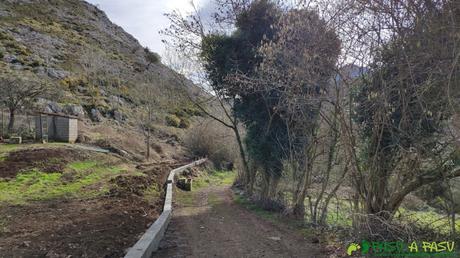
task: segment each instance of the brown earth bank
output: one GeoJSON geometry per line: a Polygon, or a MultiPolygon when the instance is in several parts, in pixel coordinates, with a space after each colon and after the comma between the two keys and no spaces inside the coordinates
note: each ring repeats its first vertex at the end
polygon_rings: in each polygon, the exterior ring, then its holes
{"type": "Polygon", "coordinates": [[[163,203],[163,185],[170,170],[180,165],[186,161],[165,160],[140,164],[131,162],[111,154],[102,154],[66,147],[44,147],[38,148],[29,146],[9,153],[0,162],[0,182],[9,182],[19,173],[26,172],[30,169],[37,169],[43,172],[64,172],[62,178],[69,173],[67,166],[70,162],[93,160],[126,168],[124,172],[105,178],[93,185],[83,187],[81,191],[97,191],[103,187],[108,187],[107,191],[92,197],[65,196],[44,200],[30,200],[23,204],[0,203],[0,257],[123,257],[129,247],[133,246],[143,233],[156,219],[161,211],[163,203]],[[148,190],[152,188],[157,189],[155,196],[147,196],[148,190]]]}
{"type": "Polygon", "coordinates": [[[338,257],[326,250],[320,244],[313,244],[299,233],[288,228],[263,219],[233,201],[233,193],[228,186],[212,186],[199,191],[191,202],[176,201],[176,205],[172,219],[165,236],[160,245],[160,249],[154,254],[152,258],[169,257],[298,257],[338,257]]]}
{"type": "Polygon", "coordinates": [[[147,202],[141,197],[132,195],[125,198],[104,197],[87,200],[57,200],[35,203],[23,206],[8,206],[0,208],[0,216],[6,220],[7,228],[0,232],[0,257],[122,257],[127,249],[135,243],[138,235],[143,233],[150,223],[158,217],[158,207],[147,202]]]}
{"type": "Polygon", "coordinates": [[[31,169],[38,169],[43,172],[59,172],[63,171],[66,165],[71,162],[79,160],[83,160],[89,156],[89,154],[77,149],[61,147],[63,148],[35,148],[15,151],[8,154],[4,161],[0,163],[0,178],[13,178],[20,172],[31,169]]]}

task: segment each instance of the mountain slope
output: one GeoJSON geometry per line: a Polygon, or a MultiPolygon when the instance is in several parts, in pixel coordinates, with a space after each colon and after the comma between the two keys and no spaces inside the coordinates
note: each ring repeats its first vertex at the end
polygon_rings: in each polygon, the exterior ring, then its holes
{"type": "MultiPolygon", "coordinates": [[[[191,83],[161,63],[159,56],[142,47],[137,40],[118,26],[112,23],[104,13],[96,7],[84,1],[78,0],[4,0],[0,2],[0,69],[26,73],[31,71],[47,79],[53,87],[53,94],[37,101],[39,109],[49,112],[60,112],[80,116],[84,122],[81,126],[83,136],[80,141],[98,142],[104,140],[125,150],[130,149],[141,155],[144,143],[142,132],[139,128],[140,123],[145,117],[145,108],[144,90],[148,89],[153,97],[155,125],[149,125],[154,130],[154,136],[170,147],[176,148],[177,135],[181,129],[166,125],[167,117],[172,116],[177,121],[177,116],[184,115],[178,119],[186,119],[197,114],[188,100],[180,92],[196,92],[196,87],[191,83]]],[[[156,150],[161,150],[161,146],[152,146],[156,150]]],[[[181,125],[189,125],[187,121],[181,125]]]]}
{"type": "Polygon", "coordinates": [[[159,59],[158,55],[150,52],[143,48],[136,39],[127,33],[120,27],[112,23],[103,12],[94,6],[84,1],[66,0],[8,0],[0,2],[0,67],[8,66],[18,70],[31,70],[50,79],[61,93],[57,102],[76,104],[82,104],[89,114],[92,107],[98,108],[102,114],[108,116],[119,102],[136,103],[133,90],[136,85],[147,82],[157,89],[159,96],[167,91],[172,91],[181,85],[176,74],[159,61],[149,64],[148,58],[159,59]]]}

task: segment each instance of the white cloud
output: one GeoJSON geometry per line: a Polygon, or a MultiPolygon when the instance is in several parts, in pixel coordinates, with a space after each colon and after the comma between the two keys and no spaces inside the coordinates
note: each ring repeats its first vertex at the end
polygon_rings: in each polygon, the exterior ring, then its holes
{"type": "MultiPolygon", "coordinates": [[[[154,51],[161,54],[164,50],[164,46],[161,42],[161,36],[158,32],[168,26],[168,19],[163,15],[174,10],[178,10],[183,13],[191,12],[192,8],[189,0],[104,0],[86,0],[89,2],[96,5],[107,14],[111,21],[120,26],[139,40],[142,45],[148,47],[154,51]]],[[[195,5],[199,8],[204,5],[209,0],[194,0],[195,5]]]]}

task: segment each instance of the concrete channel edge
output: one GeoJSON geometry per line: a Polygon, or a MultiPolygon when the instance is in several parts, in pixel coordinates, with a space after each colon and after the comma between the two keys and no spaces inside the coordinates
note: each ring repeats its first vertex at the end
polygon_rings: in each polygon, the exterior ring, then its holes
{"type": "Polygon", "coordinates": [[[207,161],[207,159],[200,159],[189,164],[175,169],[171,170],[168,177],[167,182],[165,199],[163,211],[160,216],[147,230],[144,234],[134,246],[130,248],[128,252],[125,256],[125,258],[150,258],[153,253],[158,249],[159,244],[162,239],[170,221],[172,216],[172,194],[174,179],[175,174],[183,171],[188,168],[200,165],[207,161]]]}

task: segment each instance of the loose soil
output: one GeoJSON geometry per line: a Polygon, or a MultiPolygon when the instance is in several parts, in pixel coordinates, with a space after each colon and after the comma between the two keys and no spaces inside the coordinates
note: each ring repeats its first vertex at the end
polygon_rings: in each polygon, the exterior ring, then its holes
{"type": "Polygon", "coordinates": [[[0,208],[0,220],[6,227],[0,227],[0,257],[123,257],[125,250],[134,244],[138,238],[153,221],[158,217],[159,208],[146,202],[142,197],[133,196],[126,198],[116,198],[104,197],[88,200],[58,200],[35,203],[24,206],[10,206],[0,208]]]}
{"type": "Polygon", "coordinates": [[[12,152],[6,157],[4,161],[0,162],[0,178],[5,178],[10,179],[15,177],[18,173],[32,169],[37,169],[43,172],[51,173],[62,172],[68,163],[78,160],[83,160],[89,155],[83,151],[70,148],[36,148],[32,149],[20,150],[12,152]]]}
{"type": "MultiPolygon", "coordinates": [[[[0,257],[8,258],[13,257],[123,257],[129,247],[133,246],[146,230],[158,217],[163,205],[163,194],[153,197],[144,197],[144,190],[153,186],[160,191],[170,170],[179,165],[172,161],[147,165],[136,172],[119,175],[110,179],[110,190],[107,194],[89,199],[64,197],[45,201],[33,201],[23,205],[0,204],[0,257]],[[140,175],[140,170],[145,175],[140,175]]],[[[38,168],[44,172],[62,172],[69,162],[84,160],[95,157],[92,153],[70,148],[56,148],[54,149],[30,149],[13,152],[4,160],[0,162],[0,180],[8,180],[20,172],[32,168],[38,168]]],[[[106,158],[120,162],[114,155],[106,158]]],[[[134,164],[125,164],[130,166],[134,164]]]]}
{"type": "Polygon", "coordinates": [[[176,203],[172,219],[165,236],[160,245],[159,251],[154,254],[153,258],[168,257],[316,257],[329,257],[319,244],[313,244],[305,239],[300,233],[263,219],[233,201],[233,194],[228,186],[213,186],[201,190],[196,193],[191,204],[180,200],[176,203]]]}

